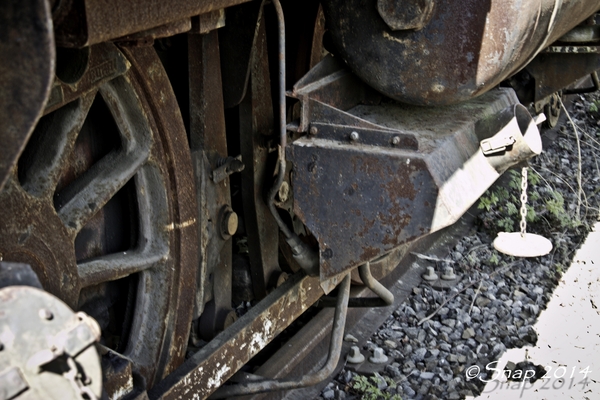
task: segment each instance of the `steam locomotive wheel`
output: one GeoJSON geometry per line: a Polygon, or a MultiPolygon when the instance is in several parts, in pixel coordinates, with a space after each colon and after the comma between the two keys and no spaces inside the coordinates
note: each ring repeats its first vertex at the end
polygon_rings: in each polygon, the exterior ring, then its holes
{"type": "Polygon", "coordinates": [[[4,226],[0,233],[0,250],[3,260],[28,263],[34,268],[46,290],[59,297],[73,308],[83,310],[97,319],[103,330],[102,342],[106,346],[132,360],[134,370],[145,378],[148,387],[172,371],[183,359],[191,321],[197,262],[196,204],[189,148],[178,106],[163,68],[152,47],[122,50],[131,65],[128,72],[42,118],[0,197],[0,219],[4,226]]]}

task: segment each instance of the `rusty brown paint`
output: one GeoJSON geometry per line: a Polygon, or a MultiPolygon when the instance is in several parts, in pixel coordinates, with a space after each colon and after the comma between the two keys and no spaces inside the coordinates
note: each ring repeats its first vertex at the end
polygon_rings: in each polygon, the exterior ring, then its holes
{"type": "Polygon", "coordinates": [[[0,53],[2,57],[0,64],[0,142],[0,191],[8,179],[11,169],[22,151],[40,116],[49,93],[54,75],[55,61],[55,50],[50,7],[46,0],[8,0],[0,3],[0,53]]]}
{"type": "Polygon", "coordinates": [[[437,105],[457,103],[482,94],[525,65],[538,52],[597,10],[597,1],[566,0],[562,1],[548,0],[533,2],[488,0],[435,1],[432,18],[421,30],[404,30],[392,31],[378,13],[377,9],[364,0],[326,0],[323,4],[333,39],[340,54],[354,72],[377,90],[402,102],[426,105],[437,105]]]}
{"type": "Polygon", "coordinates": [[[81,47],[99,43],[155,28],[188,18],[243,3],[250,0],[204,0],[192,2],[187,0],[178,0],[166,2],[158,0],[140,0],[123,2],[118,0],[85,0],[81,2],[73,2],[64,19],[56,28],[56,41],[60,46],[71,47],[81,47]]]}
{"type": "Polygon", "coordinates": [[[517,102],[515,94],[510,90],[500,90],[460,105],[436,108],[425,108],[396,105],[356,106],[343,116],[349,124],[357,124],[350,117],[376,125],[376,129],[359,130],[353,126],[338,125],[332,126],[319,119],[309,120],[309,126],[319,126],[319,135],[305,136],[294,142],[288,151],[288,158],[293,164],[294,211],[319,242],[321,279],[326,280],[382,255],[401,245],[449,224],[456,220],[464,210],[478,198],[479,194],[449,196],[448,180],[462,187],[471,180],[479,186],[484,182],[490,184],[499,175],[488,164],[489,174],[481,177],[481,171],[468,170],[463,174],[464,165],[479,155],[479,141],[494,134],[482,121],[495,120],[501,110],[517,102]],[[395,136],[399,132],[418,142],[416,147],[397,148],[387,139],[395,136]],[[348,133],[356,129],[360,132],[358,140],[348,140],[348,133]],[[374,137],[367,140],[369,132],[374,137]]]}
{"type": "Polygon", "coordinates": [[[323,294],[318,278],[307,277],[300,273],[292,276],[255,306],[252,309],[186,361],[182,366],[152,389],[149,393],[150,399],[174,399],[183,400],[193,396],[200,398],[206,398],[219,387],[310,306],[323,294]]]}

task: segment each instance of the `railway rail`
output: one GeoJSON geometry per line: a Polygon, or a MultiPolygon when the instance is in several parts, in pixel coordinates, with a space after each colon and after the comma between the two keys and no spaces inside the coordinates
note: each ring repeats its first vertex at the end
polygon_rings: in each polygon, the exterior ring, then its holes
{"type": "MultiPolygon", "coordinates": [[[[267,0],[134,0],[6,0],[0,6],[0,285],[0,399],[42,398],[179,399],[234,396],[293,389],[320,383],[334,371],[342,351],[344,327],[358,308],[391,305],[395,298],[379,281],[393,281],[405,271],[397,266],[410,246],[422,245],[456,222],[505,170],[541,152],[537,115],[545,112],[548,125],[556,124],[563,88],[588,75],[593,85],[578,92],[598,89],[599,49],[596,16],[600,3],[594,0],[485,1],[387,0],[317,1],[267,0]],[[281,354],[263,366],[278,374],[257,376],[247,363],[316,303],[330,308],[317,316],[333,328],[325,362],[313,370],[284,376],[276,371],[281,354]],[[235,307],[243,301],[254,306],[238,318],[235,307]]],[[[311,348],[311,332],[296,336],[301,349],[311,348]]]]}

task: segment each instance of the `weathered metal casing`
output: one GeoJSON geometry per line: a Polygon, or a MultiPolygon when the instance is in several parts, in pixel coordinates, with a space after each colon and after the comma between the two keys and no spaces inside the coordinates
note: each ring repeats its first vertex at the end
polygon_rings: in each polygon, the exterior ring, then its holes
{"type": "Polygon", "coordinates": [[[56,41],[59,46],[70,47],[82,47],[146,31],[147,35],[153,37],[169,36],[190,30],[189,21],[190,17],[208,13],[249,1],[250,0],[202,0],[198,1],[178,0],[167,1],[153,0],[132,0],[128,1],[112,0],[82,0],[78,1],[61,2],[55,14],[56,41]],[[159,27],[163,27],[164,32],[150,31],[159,27]],[[187,19],[187,26],[183,21],[187,19]]]}
{"type": "Polygon", "coordinates": [[[596,0],[435,0],[426,1],[325,0],[323,4],[327,19],[328,27],[339,54],[356,74],[368,84],[382,93],[402,102],[424,105],[437,105],[458,103],[484,93],[527,64],[533,56],[599,9],[600,2],[596,0]],[[411,8],[413,13],[399,13],[405,3],[417,3],[421,6],[411,8]],[[413,14],[420,12],[429,13],[431,8],[431,15],[425,15],[420,19],[413,14]],[[403,26],[414,26],[418,29],[397,29],[403,26]]]}
{"type": "Polygon", "coordinates": [[[363,121],[363,127],[311,122],[311,130],[318,133],[296,140],[288,149],[288,160],[293,163],[292,183],[294,194],[294,211],[319,242],[320,280],[325,281],[388,252],[402,244],[454,223],[508,167],[541,152],[541,143],[538,130],[526,109],[519,104],[513,89],[499,89],[460,105],[432,108],[391,104],[356,106],[344,113],[363,121]]]}

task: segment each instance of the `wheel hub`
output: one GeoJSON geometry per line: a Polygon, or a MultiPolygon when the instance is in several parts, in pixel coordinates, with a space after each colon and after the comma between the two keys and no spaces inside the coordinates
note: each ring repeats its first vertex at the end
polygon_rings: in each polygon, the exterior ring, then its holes
{"type": "Polygon", "coordinates": [[[26,263],[31,265],[43,284],[45,289],[65,301],[72,308],[76,309],[80,288],[73,244],[73,236],[63,224],[51,203],[50,199],[39,198],[31,195],[24,190],[13,176],[0,196],[0,218],[3,222],[4,227],[0,232],[0,252],[4,260],[26,263]]]}

